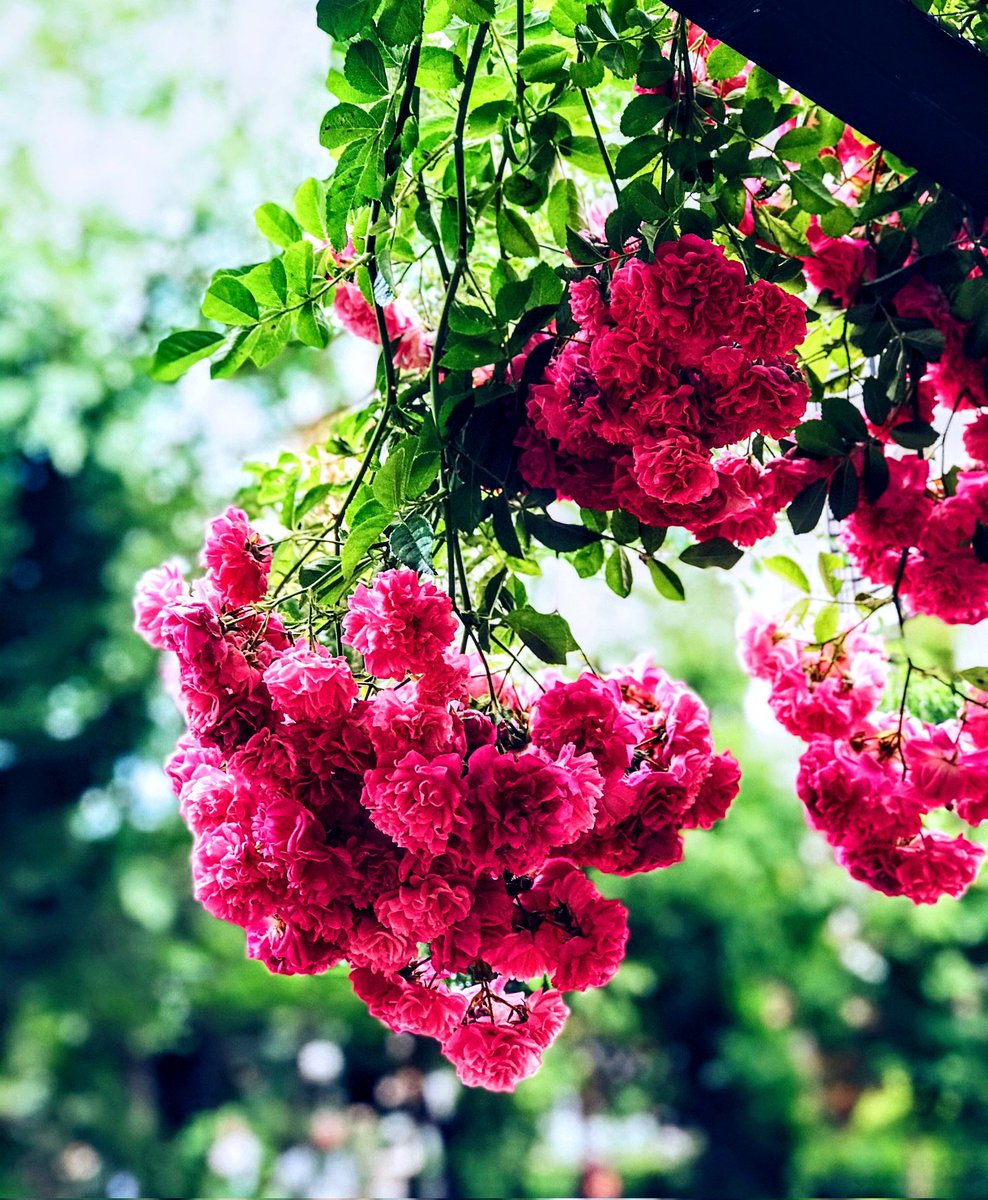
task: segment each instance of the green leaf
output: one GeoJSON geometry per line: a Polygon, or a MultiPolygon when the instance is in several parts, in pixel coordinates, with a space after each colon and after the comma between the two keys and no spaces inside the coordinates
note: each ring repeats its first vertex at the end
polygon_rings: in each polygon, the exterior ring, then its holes
{"type": "Polygon", "coordinates": [[[647,565],[653,584],[660,595],[669,600],[676,602],[685,601],[685,588],[676,572],[660,560],[648,559],[647,565]]]}
{"type": "Polygon", "coordinates": [[[355,140],[367,138],[373,133],[379,132],[379,122],[372,117],[368,111],[350,103],[340,103],[326,113],[321,124],[319,139],[322,146],[331,150],[349,143],[355,140]]]}
{"type": "Polygon", "coordinates": [[[917,450],[932,446],[938,441],[939,435],[930,425],[920,421],[909,421],[894,426],[890,432],[890,438],[899,445],[909,449],[917,450]]]}
{"type": "Polygon", "coordinates": [[[868,436],[867,426],[860,412],[855,405],[843,397],[831,397],[823,401],[822,409],[825,422],[849,442],[854,443],[866,440],[868,436]]]}
{"type": "Polygon", "coordinates": [[[203,300],[201,310],[204,317],[232,326],[252,325],[259,320],[258,306],[250,291],[237,279],[231,276],[221,276],[210,286],[203,300]]]}
{"type": "Polygon", "coordinates": [[[295,321],[295,328],[296,336],[301,343],[316,349],[323,349],[329,343],[330,331],[326,322],[317,306],[309,302],[297,311],[295,321]]]}
{"type": "Polygon", "coordinates": [[[254,325],[248,329],[244,329],[239,331],[228,351],[221,357],[213,361],[210,366],[210,376],[214,379],[224,379],[232,377],[236,372],[248,359],[259,335],[258,325],[254,325]]]}
{"type": "Polygon", "coordinates": [[[840,203],[832,195],[821,180],[807,170],[801,170],[790,175],[789,182],[794,200],[805,213],[821,215],[836,207],[840,203]]]}
{"type": "Polygon", "coordinates": [[[407,489],[412,465],[406,445],[402,444],[393,449],[374,477],[373,486],[373,495],[390,514],[396,512],[407,498],[407,489]]]}
{"type": "Polygon", "coordinates": [[[777,78],[765,69],[757,65],[752,68],[745,85],[745,93],[746,99],[764,98],[774,101],[779,101],[779,82],[777,78]]]}
{"type": "Polygon", "coordinates": [[[173,333],[161,341],[157,347],[149,372],[150,377],[160,382],[171,382],[177,379],[195,363],[209,356],[224,340],[224,335],[216,332],[203,330],[193,330],[173,333]]]}
{"type": "Polygon", "coordinates": [[[554,82],[564,77],[567,54],[563,48],[544,42],[527,45],[518,57],[518,70],[523,80],[528,83],[554,82]]]}
{"type": "Polygon", "coordinates": [[[839,238],[849,234],[856,222],[855,217],[851,210],[843,204],[824,213],[820,218],[820,228],[828,237],[839,238]]]}
{"type": "Polygon", "coordinates": [[[341,552],[341,565],[344,576],[349,579],[356,571],[366,553],[381,537],[393,518],[391,512],[373,516],[357,525],[348,535],[341,552]]]}
{"type": "Polygon", "coordinates": [[[708,55],[706,63],[706,71],[708,79],[715,81],[724,81],[735,77],[741,74],[748,62],[746,56],[721,43],[713,48],[708,55]]]}
{"type": "MultiPolygon", "coordinates": [[[[463,67],[458,57],[449,50],[441,47],[422,46],[416,82],[423,90],[438,93],[446,93],[456,88],[463,78],[463,67]]],[[[471,112],[471,121],[475,114],[471,112]]]]}
{"type": "Polygon", "coordinates": [[[441,365],[451,370],[468,370],[489,365],[497,360],[501,354],[500,344],[492,339],[465,337],[459,337],[456,341],[451,340],[444,351],[441,360],[441,365]]]}
{"type": "Polygon", "coordinates": [[[782,218],[769,211],[767,206],[755,205],[753,214],[756,230],[762,240],[771,246],[777,247],[783,254],[791,256],[801,256],[809,254],[809,247],[801,234],[782,218]]]}
{"type": "Polygon", "coordinates": [[[824,551],[818,555],[818,568],[820,576],[829,594],[836,598],[841,592],[844,582],[838,573],[846,566],[846,561],[841,555],[824,551]]]}
{"type": "Polygon", "coordinates": [[[538,243],[528,222],[519,214],[504,206],[497,215],[497,231],[500,244],[503,250],[509,257],[530,258],[538,258],[540,253],[538,243]]]}
{"type": "Polygon", "coordinates": [[[326,239],[325,204],[325,185],[317,179],[309,177],[300,184],[294,195],[294,210],[299,223],[304,230],[317,238],[326,239]]]}
{"type": "Polygon", "coordinates": [[[591,509],[581,508],[580,513],[581,520],[586,528],[599,533],[606,531],[608,524],[608,517],[606,513],[591,509]]]}
{"type": "Polygon", "coordinates": [[[434,532],[429,522],[423,517],[417,514],[412,514],[395,525],[390,534],[389,543],[391,553],[399,562],[421,574],[433,574],[432,559],[434,532]]]}
{"type": "Polygon", "coordinates": [[[605,572],[605,580],[611,591],[623,598],[628,596],[632,589],[633,577],[631,563],[627,553],[622,546],[614,546],[607,557],[605,572]]]}
{"type": "Polygon", "coordinates": [[[277,308],[283,307],[287,299],[287,282],[283,262],[279,257],[258,265],[238,278],[247,287],[259,304],[277,308]]]}
{"type": "Polygon", "coordinates": [[[903,333],[903,341],[908,345],[920,351],[926,361],[936,361],[941,355],[945,346],[945,335],[940,331],[932,328],[911,330],[903,333]]]}
{"type": "Polygon", "coordinates": [[[819,479],[802,489],[788,506],[787,513],[793,532],[798,535],[809,532],[816,528],[822,515],[827,496],[828,484],[827,479],[819,479]]]}
{"type": "Polygon", "coordinates": [[[263,321],[257,327],[257,339],[251,351],[250,357],[258,368],[264,368],[282,352],[288,343],[292,326],[291,314],[285,313],[273,319],[263,321]]]}
{"type": "Polygon", "coordinates": [[[787,161],[801,164],[814,160],[823,146],[820,129],[799,125],[782,135],[775,148],[780,157],[787,161]]]}
{"type": "Polygon", "coordinates": [[[851,515],[857,506],[859,491],[858,477],[851,459],[845,459],[840,465],[831,479],[828,495],[830,510],[835,520],[840,521],[851,515]]]}
{"type": "Polygon", "coordinates": [[[575,551],[599,540],[599,536],[582,525],[571,525],[555,521],[549,516],[527,511],[524,515],[525,526],[530,536],[551,550],[564,553],[575,551]]]}
{"type": "Polygon", "coordinates": [[[611,519],[611,531],[616,541],[625,545],[629,544],[638,539],[641,527],[638,519],[628,512],[619,509],[614,512],[611,519]]]}
{"type": "Polygon", "coordinates": [[[981,667],[965,668],[957,672],[959,678],[972,685],[976,688],[982,691],[988,691],[988,667],[981,667]]]}
{"type": "Polygon", "coordinates": [[[688,565],[706,569],[715,567],[729,571],[743,556],[743,551],[725,538],[717,537],[696,544],[685,549],[679,556],[680,560],[688,565]]]}
{"type": "Polygon", "coordinates": [[[813,628],[814,641],[821,644],[831,641],[836,634],[839,622],[839,609],[837,603],[829,603],[822,607],[815,618],[813,628]]]}
{"type": "Polygon", "coordinates": [[[493,531],[499,546],[510,558],[521,559],[524,553],[514,526],[510,509],[503,495],[495,495],[491,501],[491,516],[493,531]]]}
{"type": "Polygon", "coordinates": [[[542,614],[528,606],[524,606],[507,615],[504,621],[518,636],[525,646],[545,663],[563,665],[569,652],[579,648],[565,619],[557,613],[542,614]]]}
{"type": "Polygon", "coordinates": [[[387,0],[377,20],[377,31],[382,41],[389,46],[407,46],[416,40],[422,31],[423,21],[423,11],[422,0],[387,0]]]}
{"type": "Polygon", "coordinates": [[[588,578],[598,573],[604,563],[604,550],[601,542],[596,541],[580,549],[573,554],[570,560],[580,578],[588,578]]]}
{"type": "Polygon", "coordinates": [[[348,83],[359,92],[370,97],[380,97],[388,94],[389,88],[387,73],[382,55],[376,45],[369,41],[361,40],[351,44],[347,51],[344,64],[344,75],[348,83]]]}
{"type": "Polygon", "coordinates": [[[482,24],[492,20],[496,14],[496,5],[495,0],[450,0],[451,11],[465,21],[472,25],[482,24]]]}
{"type": "Polygon", "coordinates": [[[861,480],[864,486],[865,494],[869,502],[875,503],[887,489],[890,481],[890,472],[882,447],[874,443],[870,443],[866,448],[861,480]]]}
{"type": "Polygon", "coordinates": [[[673,106],[674,101],[667,97],[655,94],[643,94],[634,97],[625,108],[621,118],[620,127],[621,132],[625,137],[633,138],[653,130],[673,106]]]}
{"type": "Polygon", "coordinates": [[[793,585],[807,594],[811,591],[810,585],[805,573],[798,563],[786,556],[777,555],[764,558],[762,562],[765,568],[793,585]]]}
{"type": "Polygon", "coordinates": [[[283,208],[275,203],[264,203],[255,210],[255,221],[259,230],[264,237],[278,246],[286,247],[301,238],[301,230],[294,217],[283,208]]]}
{"type": "Polygon", "coordinates": [[[645,135],[621,147],[614,165],[615,173],[619,179],[631,178],[660,155],[666,143],[660,135],[645,135]]]}
{"type": "Polygon", "coordinates": [[[342,40],[350,38],[364,28],[371,19],[376,4],[371,0],[318,0],[316,8],[317,14],[317,25],[332,38],[342,40]]]}
{"type": "Polygon", "coordinates": [[[795,439],[798,446],[809,454],[820,457],[842,456],[847,448],[845,440],[833,425],[821,419],[813,419],[804,422],[795,431],[795,439]]]}
{"type": "Polygon", "coordinates": [[[287,283],[290,290],[299,296],[308,296],[313,280],[314,257],[313,248],[310,242],[303,240],[295,243],[286,250],[283,256],[283,262],[287,283]]]}

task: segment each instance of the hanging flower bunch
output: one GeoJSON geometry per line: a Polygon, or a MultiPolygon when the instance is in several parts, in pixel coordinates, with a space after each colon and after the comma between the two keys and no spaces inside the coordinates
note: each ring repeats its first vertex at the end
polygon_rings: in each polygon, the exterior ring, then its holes
{"type": "Polygon", "coordinates": [[[210,524],[201,558],[206,575],[189,586],[172,564],[148,573],[137,592],[137,627],[152,645],[170,653],[178,671],[178,700],[190,727],[167,766],[194,842],[191,869],[195,896],[210,914],[245,928],[248,955],[280,973],[318,973],[346,960],[356,992],[390,1029],[435,1037],[465,1083],[505,1091],[533,1072],[568,1015],[561,993],[604,986],[619,968],[628,934],[624,906],[603,898],[582,869],[588,866],[623,875],[672,865],[682,857],[684,829],[708,828],[723,817],[738,789],[739,769],[730,754],[714,754],[707,712],[694,693],[644,661],[608,676],[532,678],[525,691],[453,647],[459,632],[449,596],[407,567],[385,571],[349,595],[340,631],[349,659],[306,637],[293,642],[265,599],[271,554],[240,510],[231,509],[210,524]]]}
{"type": "Polygon", "coordinates": [[[743,265],[726,257],[722,248],[691,234],[656,246],[650,261],[630,257],[604,281],[595,273],[570,286],[569,302],[580,333],[565,342],[549,367],[545,381],[528,389],[528,424],[519,435],[521,475],[533,487],[547,488],[590,509],[626,509],[648,526],[683,526],[702,540],[726,534],[748,543],[774,530],[774,516],[806,481],[801,468],[783,459],[767,471],[738,453],[717,453],[757,435],[779,439],[789,435],[804,413],[810,393],[792,352],[806,336],[803,302],[769,282],[746,283],[743,265]]]}
{"type": "Polygon", "coordinates": [[[985,851],[965,838],[924,827],[924,816],[937,810],[952,809],[961,820],[975,826],[988,816],[988,748],[983,719],[974,719],[979,701],[966,708],[960,719],[931,724],[898,712],[878,712],[886,681],[888,662],[883,645],[857,628],[841,633],[825,645],[814,645],[759,617],[741,629],[741,658],[748,673],[770,685],[769,704],[782,727],[809,743],[799,762],[796,789],[812,826],[822,832],[851,876],[888,895],[905,895],[916,903],[935,903],[942,895],[960,896],[974,879],[985,851]]]}

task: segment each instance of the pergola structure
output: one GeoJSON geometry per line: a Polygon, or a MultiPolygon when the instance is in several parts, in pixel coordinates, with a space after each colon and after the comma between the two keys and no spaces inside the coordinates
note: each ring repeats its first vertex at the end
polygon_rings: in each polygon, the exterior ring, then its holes
{"type": "Polygon", "coordinates": [[[948,32],[906,0],[750,0],[677,0],[676,8],[710,34],[736,49],[969,204],[979,218],[988,216],[988,58],[971,44],[948,32]]]}

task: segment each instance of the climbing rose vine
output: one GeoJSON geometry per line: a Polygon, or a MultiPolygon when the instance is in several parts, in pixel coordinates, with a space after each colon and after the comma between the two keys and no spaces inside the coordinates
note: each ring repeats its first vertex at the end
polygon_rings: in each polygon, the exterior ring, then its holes
{"type": "Polygon", "coordinates": [[[465,1083],[505,1091],[534,1072],[568,1016],[564,995],[608,984],[629,937],[625,910],[597,877],[669,868],[729,810],[741,777],[733,756],[715,750],[703,701],[645,655],[626,667],[593,663],[560,613],[544,611],[537,575],[551,556],[624,598],[643,579],[659,603],[691,603],[688,571],[748,563],[738,657],[785,733],[803,742],[792,799],[852,878],[920,905],[963,894],[983,855],[973,830],[988,816],[988,668],[959,660],[964,628],[988,619],[988,237],[970,207],[663,5],[534,0],[318,0],[316,23],[331,38],[330,107],[318,129],[331,168],[299,186],[290,205],[261,204],[255,222],[276,253],[214,274],[201,305],[210,327],[166,336],[150,365],[156,379],[173,380],[204,358],[218,380],[324,349],[342,329],[377,348],[377,373],[359,405],[330,401],[313,445],[249,467],[251,482],[207,530],[196,580],[176,560],[146,574],[136,593],[136,629],[157,649],[188,728],[166,766],[192,837],[193,893],[210,914],[244,928],[248,955],[278,973],[315,973],[346,963],[356,993],[390,1029],[433,1037],[465,1083]]]}

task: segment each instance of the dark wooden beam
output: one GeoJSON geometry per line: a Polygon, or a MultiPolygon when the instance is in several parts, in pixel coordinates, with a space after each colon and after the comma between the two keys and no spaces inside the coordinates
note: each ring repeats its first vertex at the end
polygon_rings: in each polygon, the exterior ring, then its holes
{"type": "Polygon", "coordinates": [[[709,33],[732,47],[971,205],[979,215],[988,215],[988,56],[946,31],[906,0],[677,0],[674,7],[709,33]]]}

